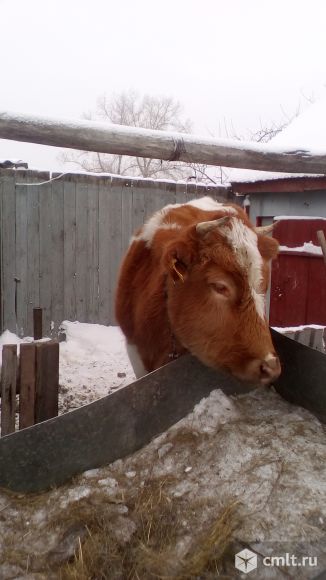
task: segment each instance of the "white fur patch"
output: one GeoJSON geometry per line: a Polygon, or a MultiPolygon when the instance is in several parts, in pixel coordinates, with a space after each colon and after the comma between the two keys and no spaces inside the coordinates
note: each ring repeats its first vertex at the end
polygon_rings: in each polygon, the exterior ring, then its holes
{"type": "Polygon", "coordinates": [[[140,234],[131,238],[131,242],[141,240],[146,242],[146,246],[150,247],[154,236],[158,229],[178,229],[181,227],[177,224],[164,224],[162,223],[167,213],[172,209],[176,208],[181,207],[181,204],[170,204],[153,214],[149,219],[144,225],[141,230],[140,234]]]}
{"type": "Polygon", "coordinates": [[[138,350],[136,346],[127,342],[126,341],[126,346],[129,359],[134,371],[135,375],[137,379],[140,378],[145,375],[148,374],[139,355],[138,350]]]}
{"type": "Polygon", "coordinates": [[[207,211],[222,211],[226,213],[233,214],[237,213],[235,208],[227,206],[220,202],[214,201],[209,195],[204,197],[187,202],[188,203],[184,205],[190,205],[199,209],[207,211]]]}
{"type": "Polygon", "coordinates": [[[220,202],[214,201],[209,195],[201,198],[193,200],[184,204],[169,204],[151,216],[143,226],[140,233],[136,236],[133,236],[130,241],[130,244],[136,241],[144,241],[147,247],[151,246],[153,238],[158,229],[181,229],[180,225],[174,223],[162,224],[166,215],[170,210],[189,205],[207,211],[222,211],[229,214],[235,214],[237,213],[235,208],[227,206],[220,202]]]}
{"type": "Polygon", "coordinates": [[[265,313],[265,296],[261,292],[260,288],[262,280],[262,271],[263,261],[257,246],[257,234],[243,223],[240,219],[230,218],[231,228],[225,226],[221,227],[221,231],[228,241],[234,251],[239,264],[242,269],[247,272],[249,284],[258,315],[264,319],[265,313]]]}

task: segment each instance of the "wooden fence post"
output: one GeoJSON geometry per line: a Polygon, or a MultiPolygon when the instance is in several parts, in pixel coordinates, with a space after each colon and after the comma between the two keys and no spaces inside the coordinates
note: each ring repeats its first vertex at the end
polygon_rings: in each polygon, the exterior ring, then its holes
{"type": "Polygon", "coordinates": [[[17,345],[4,345],[2,352],[1,386],[1,435],[3,436],[11,433],[15,431],[16,392],[17,370],[17,345]]]}
{"type": "Polygon", "coordinates": [[[43,315],[42,308],[38,307],[34,307],[36,308],[33,308],[33,330],[34,340],[38,340],[42,338],[43,336],[43,319],[42,321],[43,315]]]}
{"type": "Polygon", "coordinates": [[[34,425],[35,421],[35,393],[36,371],[36,349],[35,344],[22,343],[20,347],[20,367],[19,371],[20,379],[19,415],[19,429],[22,429],[34,425]]]}
{"type": "Polygon", "coordinates": [[[36,344],[36,394],[35,417],[35,423],[47,420],[58,415],[58,401],[59,379],[59,343],[50,341],[36,344]]]}
{"type": "Polygon", "coordinates": [[[317,237],[322,250],[325,265],[326,267],[326,242],[324,233],[322,230],[318,230],[317,233],[317,237]]]}

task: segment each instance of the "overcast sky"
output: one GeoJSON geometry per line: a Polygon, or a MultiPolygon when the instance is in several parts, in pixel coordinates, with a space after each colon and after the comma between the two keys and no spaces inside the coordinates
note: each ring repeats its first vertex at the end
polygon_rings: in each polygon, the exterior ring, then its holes
{"type": "MultiPolygon", "coordinates": [[[[258,129],[261,123],[266,124],[284,119],[284,112],[290,116],[299,106],[306,106],[305,96],[318,98],[326,84],[326,0],[71,0],[0,0],[0,111],[9,110],[30,113],[79,118],[84,112],[95,108],[97,97],[130,89],[149,94],[171,96],[183,103],[185,116],[191,118],[197,133],[225,136],[225,126],[239,134],[258,129]]],[[[0,158],[21,158],[34,167],[61,170],[62,164],[57,161],[58,149],[0,140],[0,158]]]]}

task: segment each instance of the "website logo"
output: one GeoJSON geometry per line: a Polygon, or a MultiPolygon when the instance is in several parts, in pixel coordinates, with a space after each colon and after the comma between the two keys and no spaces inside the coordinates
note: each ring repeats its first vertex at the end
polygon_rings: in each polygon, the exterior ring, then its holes
{"type": "Polygon", "coordinates": [[[253,552],[249,550],[245,549],[235,555],[235,568],[244,573],[249,573],[257,568],[257,555],[253,552]]]}

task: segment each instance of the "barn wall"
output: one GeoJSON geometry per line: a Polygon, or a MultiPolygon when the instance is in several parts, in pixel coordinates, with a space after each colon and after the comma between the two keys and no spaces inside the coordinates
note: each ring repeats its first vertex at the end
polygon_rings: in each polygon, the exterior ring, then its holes
{"type": "Polygon", "coordinates": [[[156,210],[169,203],[182,203],[194,198],[209,195],[218,200],[226,199],[227,192],[220,187],[95,175],[69,174],[46,183],[51,176],[47,172],[0,170],[0,261],[1,284],[0,289],[0,331],[8,329],[22,336],[32,334],[32,308],[40,305],[43,309],[45,335],[55,335],[61,322],[65,319],[104,324],[114,324],[114,295],[119,265],[134,230],[143,224],[144,220],[156,210]]]}
{"type": "Polygon", "coordinates": [[[260,193],[250,194],[250,216],[253,223],[256,223],[256,218],[262,216],[269,217],[279,215],[289,215],[326,217],[326,191],[306,191],[308,192],[286,193],[279,192],[277,193],[260,193]]]}

